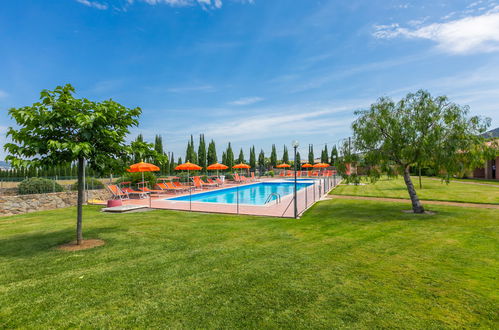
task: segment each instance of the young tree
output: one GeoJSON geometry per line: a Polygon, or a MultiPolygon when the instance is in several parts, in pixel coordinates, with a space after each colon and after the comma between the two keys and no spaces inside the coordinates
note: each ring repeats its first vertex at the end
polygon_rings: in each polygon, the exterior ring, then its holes
{"type": "Polygon", "coordinates": [[[289,164],[289,157],[288,150],[286,146],[287,145],[284,145],[283,154],[283,160],[282,158],[283,163],[289,164]]]}
{"type": "Polygon", "coordinates": [[[315,161],[314,156],[313,145],[310,144],[309,146],[308,161],[309,163],[313,165],[315,161]]]}
{"type": "Polygon", "coordinates": [[[130,127],[138,125],[138,118],[142,112],[140,108],[129,109],[112,100],[100,102],[74,98],[75,89],[69,83],[64,86],[57,86],[53,91],[43,90],[40,94],[40,101],[30,106],[9,109],[9,115],[18,123],[19,129],[9,127],[7,134],[13,142],[5,145],[5,149],[10,155],[5,158],[15,167],[44,166],[55,166],[61,164],[70,164],[76,160],[78,169],[77,225],[76,233],[77,245],[81,244],[83,239],[82,230],[83,180],[83,172],[86,160],[90,167],[98,172],[103,172],[113,170],[123,170],[123,163],[119,160],[126,155],[128,148],[125,144],[125,139],[130,127]]]}
{"type": "Polygon", "coordinates": [[[207,164],[210,165],[218,162],[216,148],[215,143],[212,139],[209,144],[207,156],[207,164]]]}
{"type": "Polygon", "coordinates": [[[237,162],[238,164],[243,163],[245,162],[243,150],[241,147],[237,162]]]}
{"type": "Polygon", "coordinates": [[[273,144],[270,158],[270,162],[272,167],[276,167],[277,165],[277,154],[275,144],[273,144]]]}
{"type": "Polygon", "coordinates": [[[255,148],[253,145],[250,149],[250,153],[249,164],[253,170],[254,169],[256,168],[256,159],[255,148]]]}
{"type": "Polygon", "coordinates": [[[207,165],[207,154],[205,141],[204,137],[204,133],[200,135],[200,140],[198,148],[198,165],[202,167],[205,169],[207,165]]]}
{"type": "Polygon", "coordinates": [[[410,176],[410,167],[430,161],[447,180],[462,169],[463,163],[473,166],[482,162],[489,152],[481,135],[490,124],[490,119],[482,119],[478,117],[468,117],[469,107],[451,103],[446,96],[433,97],[426,91],[420,90],[415,93],[411,93],[397,103],[386,97],[381,98],[367,110],[357,111],[358,117],[352,125],[354,133],[353,145],[363,156],[365,162],[372,167],[369,173],[373,180],[377,179],[382,171],[395,167],[402,172],[407,189],[412,202],[412,208],[415,213],[423,213],[424,209],[418,197],[410,176]]]}

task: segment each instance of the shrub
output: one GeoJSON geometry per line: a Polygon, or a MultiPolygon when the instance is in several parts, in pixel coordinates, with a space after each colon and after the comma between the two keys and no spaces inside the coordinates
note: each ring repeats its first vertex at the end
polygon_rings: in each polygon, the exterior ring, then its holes
{"type": "MultiPolygon", "coordinates": [[[[86,184],[86,188],[90,190],[97,189],[102,189],[104,188],[104,184],[100,181],[94,178],[86,178],[85,182],[86,184]]],[[[70,186],[70,189],[76,191],[77,189],[77,182],[76,182],[70,186]]]]}
{"type": "Polygon", "coordinates": [[[18,188],[18,192],[20,195],[29,194],[35,194],[55,192],[61,192],[64,190],[62,186],[53,180],[42,178],[30,178],[24,180],[19,184],[18,188]]]}
{"type": "Polygon", "coordinates": [[[267,176],[274,177],[275,174],[274,171],[268,171],[266,174],[267,176]]]}

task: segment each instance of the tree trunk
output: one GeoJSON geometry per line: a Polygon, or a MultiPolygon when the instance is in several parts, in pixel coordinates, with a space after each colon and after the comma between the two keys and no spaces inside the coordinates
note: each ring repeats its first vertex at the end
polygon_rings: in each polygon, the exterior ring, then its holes
{"type": "Polygon", "coordinates": [[[404,180],[408,190],[411,200],[414,213],[424,213],[424,209],[418,197],[415,189],[410,177],[409,166],[407,166],[404,170],[404,180]]]}
{"type": "Polygon", "coordinates": [[[77,241],[77,245],[81,244],[83,240],[82,233],[82,208],[84,196],[84,158],[79,156],[78,161],[78,180],[77,211],[77,227],[76,231],[77,241]]]}

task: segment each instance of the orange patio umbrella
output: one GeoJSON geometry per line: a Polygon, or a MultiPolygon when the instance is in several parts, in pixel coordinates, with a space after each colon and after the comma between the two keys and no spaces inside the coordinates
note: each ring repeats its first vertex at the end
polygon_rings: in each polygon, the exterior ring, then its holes
{"type": "Polygon", "coordinates": [[[189,171],[192,170],[201,170],[202,168],[202,167],[196,164],[190,163],[191,162],[186,162],[186,163],[179,165],[175,167],[175,170],[187,170],[188,174],[188,183],[189,181],[189,171]]]}
{"type": "Polygon", "coordinates": [[[275,167],[279,168],[290,168],[291,166],[291,165],[284,163],[282,164],[280,164],[275,167]]]}
{"type": "Polygon", "coordinates": [[[316,168],[325,168],[330,167],[330,165],[326,163],[317,163],[319,164],[314,164],[313,167],[316,168]]]}
{"type": "Polygon", "coordinates": [[[302,164],[302,168],[311,168],[314,166],[308,163],[307,163],[303,165],[302,164]]]}
{"type": "Polygon", "coordinates": [[[215,163],[210,165],[207,168],[207,170],[216,170],[217,172],[217,176],[219,175],[218,171],[221,170],[225,170],[229,167],[223,164],[217,163],[215,163]]]}
{"type": "Polygon", "coordinates": [[[242,163],[235,165],[231,168],[236,169],[247,169],[249,174],[249,170],[251,167],[252,166],[242,163]]]}
{"type": "Polygon", "coordinates": [[[147,172],[160,171],[159,167],[155,165],[141,161],[141,162],[132,165],[126,170],[131,173],[142,172],[142,182],[144,182],[144,172],[147,172]]]}

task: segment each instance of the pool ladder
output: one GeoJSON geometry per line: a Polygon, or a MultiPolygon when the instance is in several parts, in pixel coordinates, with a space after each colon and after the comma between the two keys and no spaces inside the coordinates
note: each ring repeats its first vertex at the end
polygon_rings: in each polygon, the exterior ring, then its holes
{"type": "Polygon", "coordinates": [[[272,197],[276,197],[276,204],[277,204],[281,202],[281,195],[278,193],[271,193],[267,198],[264,204],[265,204],[269,203],[272,199],[272,197]]]}

